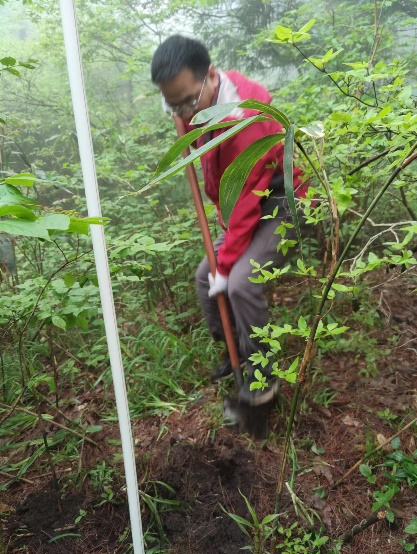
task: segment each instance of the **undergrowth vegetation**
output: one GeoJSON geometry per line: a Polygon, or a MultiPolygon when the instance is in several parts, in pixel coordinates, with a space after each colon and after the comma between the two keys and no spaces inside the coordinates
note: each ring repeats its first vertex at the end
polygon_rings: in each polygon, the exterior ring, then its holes
{"type": "MultiPolygon", "coordinates": [[[[55,5],[4,3],[11,22],[2,38],[0,126],[0,391],[0,494],[47,472],[63,502],[72,489],[94,490],[95,508],[122,503],[125,495],[118,436],[108,431],[117,421],[93,255],[87,233],[90,222],[106,225],[108,253],[132,420],[156,419],[159,440],[170,434],[170,414],[185,414],[191,405],[203,400],[209,372],[221,356],[201,319],[194,287],[194,271],[204,253],[201,238],[180,163],[168,151],[175,138],[170,120],[161,113],[159,100],[150,89],[148,74],[151,50],[166,24],[189,8],[195,26],[203,15],[215,17],[219,2],[162,3],[156,14],[143,9],[132,26],[127,20],[128,6],[114,1],[116,29],[108,29],[107,7],[83,0],[80,27],[85,56],[94,145],[104,219],[92,221],[84,217],[85,205],[79,159],[57,26],[55,5]],[[170,180],[138,195],[137,190],[168,175],[170,180]],[[93,85],[100,74],[104,82],[100,90],[93,85]]],[[[329,10],[326,2],[293,2],[279,13],[262,20],[238,58],[244,70],[261,51],[280,70],[273,84],[275,114],[286,129],[286,156],[295,156],[311,186],[303,207],[311,231],[301,244],[286,240],[286,227],[277,229],[283,251],[289,251],[289,265],[281,271],[254,263],[253,279],[269,283],[272,308],[270,325],[252,330],[269,345],[276,373],[285,381],[292,396],[280,409],[288,421],[285,441],[272,435],[266,443],[283,451],[275,510],[261,519],[244,493],[244,515],[226,511],[248,539],[250,552],[338,552],[358,532],[381,519],[396,525],[395,499],[417,485],[417,450],[397,437],[406,429],[416,430],[411,405],[403,418],[386,407],[375,415],[393,431],[388,439],[370,433],[357,469],[372,491],[369,518],[359,531],[331,537],[320,516],[297,495],[294,485],[300,472],[291,424],[301,395],[301,420],[312,405],[327,411],[337,396],[326,375],[326,359],[339,356],[351,361],[359,379],[377,377],[381,358],[388,359],[399,342],[399,333],[390,335],[382,346],[378,339],[390,316],[381,286],[400,277],[416,298],[417,150],[415,8],[405,9],[402,2],[343,2],[329,10]],[[280,502],[285,492],[294,508],[298,522],[287,521],[280,502]]],[[[184,509],[172,486],[145,474],[140,482],[147,552],[170,552],[163,517],[169,511],[184,509]]],[[[417,516],[412,509],[398,546],[405,551],[416,551],[417,516]]],[[[209,405],[211,441],[223,424],[219,410],[209,405]]],[[[213,206],[205,206],[213,236],[219,231],[213,206]]],[[[310,437],[303,445],[316,456],[324,454],[310,437]]],[[[131,546],[128,528],[118,538],[126,553],[131,546]]],[[[224,61],[226,38],[214,53],[220,67],[224,61]]],[[[89,515],[81,509],[75,519],[77,532],[89,515]]],[[[252,360],[261,366],[268,361],[255,353],[252,360]]],[[[8,551],[0,532],[0,554],[8,551]]],[[[241,0],[238,7],[250,9],[253,3],[241,0]]],[[[231,390],[229,384],[222,384],[217,394],[231,390]]],[[[250,160],[241,158],[241,175],[250,160]]],[[[317,488],[318,497],[326,498],[326,489],[317,488]]]]}

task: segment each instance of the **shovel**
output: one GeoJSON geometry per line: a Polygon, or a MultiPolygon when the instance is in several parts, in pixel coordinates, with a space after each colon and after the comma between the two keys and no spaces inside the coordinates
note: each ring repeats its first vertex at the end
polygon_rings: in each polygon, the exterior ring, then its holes
{"type": "MultiPolygon", "coordinates": [[[[223,415],[230,425],[238,425],[240,433],[248,433],[257,439],[265,439],[268,434],[268,415],[272,405],[252,406],[235,398],[224,398],[223,403],[223,415]]],[[[194,166],[191,162],[185,167],[192,194],[211,274],[215,276],[217,264],[213,245],[194,166]]],[[[233,335],[231,320],[225,295],[221,293],[217,295],[217,300],[227,347],[232,367],[234,378],[238,393],[243,384],[243,375],[240,365],[238,350],[233,335]]],[[[173,117],[179,139],[186,133],[181,117],[175,116],[173,117]]],[[[184,158],[191,154],[188,147],[183,153],[184,158]]]]}

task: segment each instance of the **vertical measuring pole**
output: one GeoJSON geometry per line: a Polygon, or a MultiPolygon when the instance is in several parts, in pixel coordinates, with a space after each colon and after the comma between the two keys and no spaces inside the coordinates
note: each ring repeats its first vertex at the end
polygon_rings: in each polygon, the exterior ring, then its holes
{"type": "MultiPolygon", "coordinates": [[[[126,478],[134,554],[144,554],[143,534],[141,521],[139,496],[134,451],[127,396],[116,316],[112,291],[103,225],[91,225],[91,233],[105,327],[114,387],[126,478]]],[[[101,217],[101,210],[86,96],[83,74],[74,0],[60,0],[60,4],[67,63],[77,134],[88,212],[89,217],[101,217]]]]}

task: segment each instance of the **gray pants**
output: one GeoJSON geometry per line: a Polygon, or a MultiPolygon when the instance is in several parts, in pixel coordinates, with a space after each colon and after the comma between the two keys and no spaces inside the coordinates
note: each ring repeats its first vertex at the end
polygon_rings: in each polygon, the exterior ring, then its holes
{"type": "MultiPolygon", "coordinates": [[[[254,353],[260,351],[265,355],[268,350],[268,346],[251,337],[252,332],[252,326],[263,327],[268,324],[269,318],[268,302],[264,294],[266,284],[249,282],[249,277],[257,277],[260,273],[253,273],[254,268],[250,262],[251,258],[262,266],[269,261],[273,262],[272,267],[282,268],[288,261],[282,253],[277,251],[277,246],[282,237],[273,233],[282,221],[292,222],[285,198],[280,198],[278,216],[272,219],[261,219],[258,227],[249,246],[233,266],[229,276],[228,289],[228,300],[233,327],[238,346],[240,358],[245,361],[254,353]]],[[[200,264],[196,273],[196,282],[199,301],[209,329],[215,341],[225,341],[221,320],[216,298],[208,298],[209,285],[208,281],[209,265],[206,256],[200,264]]],[[[224,231],[214,243],[215,253],[224,241],[224,231]]],[[[286,239],[296,239],[295,229],[287,229],[286,239]]],[[[258,367],[266,376],[272,369],[258,367]]],[[[254,370],[249,361],[248,366],[249,377],[254,370]]],[[[272,210],[263,210],[264,213],[272,210]]],[[[266,203],[270,204],[272,198],[266,203]]]]}

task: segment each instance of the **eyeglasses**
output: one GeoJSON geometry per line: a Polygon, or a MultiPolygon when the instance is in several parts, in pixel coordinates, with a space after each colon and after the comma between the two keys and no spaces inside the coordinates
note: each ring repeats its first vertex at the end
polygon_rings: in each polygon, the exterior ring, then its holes
{"type": "Polygon", "coordinates": [[[183,103],[179,105],[173,106],[169,104],[163,96],[162,97],[163,106],[165,111],[170,115],[174,116],[193,111],[196,109],[201,99],[202,95],[206,83],[207,77],[206,73],[201,89],[197,98],[183,103]]]}

